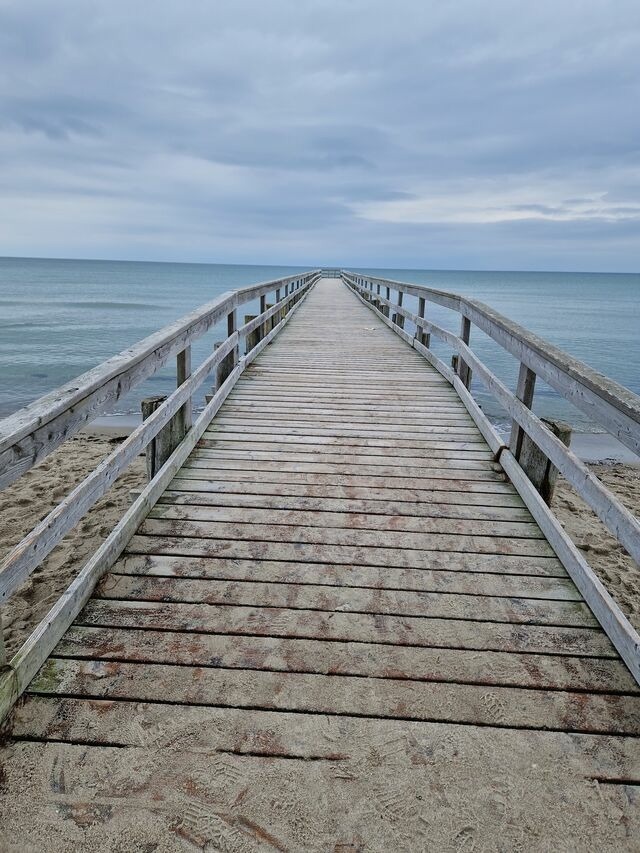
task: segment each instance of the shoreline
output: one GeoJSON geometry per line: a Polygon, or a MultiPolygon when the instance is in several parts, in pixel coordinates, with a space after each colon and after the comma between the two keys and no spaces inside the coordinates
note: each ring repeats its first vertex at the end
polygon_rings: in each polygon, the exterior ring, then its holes
{"type": "MultiPolygon", "coordinates": [[[[573,431],[570,448],[583,462],[602,465],[623,464],[630,467],[640,467],[640,458],[616,439],[607,433],[585,432],[573,431]]],[[[141,422],[141,417],[133,414],[101,416],[80,430],[79,435],[113,439],[118,438],[126,438],[141,422]]],[[[503,426],[494,424],[500,435],[504,436],[505,432],[503,426]]]]}

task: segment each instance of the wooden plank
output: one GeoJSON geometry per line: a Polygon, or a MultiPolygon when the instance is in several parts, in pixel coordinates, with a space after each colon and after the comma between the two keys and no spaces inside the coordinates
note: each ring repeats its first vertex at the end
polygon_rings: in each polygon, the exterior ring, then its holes
{"type": "Polygon", "coordinates": [[[72,627],[56,648],[56,657],[118,660],[124,662],[173,664],[177,658],[182,665],[317,674],[331,674],[473,684],[534,687],[540,689],[566,689],[608,693],[615,692],[638,694],[640,690],[624,665],[619,660],[489,652],[470,653],[457,649],[434,649],[265,637],[247,637],[232,635],[198,635],[129,629],[72,627]]]}
{"type": "Polygon", "coordinates": [[[274,542],[251,539],[197,539],[186,537],[135,534],[127,548],[128,553],[145,554],[168,554],[222,557],[233,559],[272,559],[293,560],[315,563],[353,563],[357,565],[392,566],[403,568],[474,571],[502,573],[557,576],[561,564],[555,557],[485,554],[470,552],[435,551],[340,545],[280,541],[274,542]]]}
{"type": "Polygon", "coordinates": [[[516,538],[544,539],[537,524],[531,521],[523,522],[507,520],[456,519],[390,515],[349,512],[292,510],[286,509],[259,508],[162,504],[157,504],[149,515],[149,518],[201,521],[238,522],[247,524],[280,525],[303,527],[326,527],[350,529],[367,529],[381,531],[403,531],[419,533],[442,533],[458,535],[510,536],[516,538]]]}
{"type": "Polygon", "coordinates": [[[333,452],[333,448],[320,446],[308,448],[303,445],[296,447],[279,445],[275,449],[267,443],[254,442],[238,443],[235,447],[228,442],[222,448],[213,444],[206,444],[201,441],[192,458],[213,460],[220,459],[232,460],[237,459],[272,462],[285,457],[289,462],[306,463],[316,459],[319,464],[340,464],[361,466],[390,467],[388,463],[397,457],[400,461],[400,467],[420,468],[439,467],[467,467],[471,469],[501,471],[490,451],[479,451],[455,452],[435,449],[432,453],[419,453],[413,454],[405,449],[398,455],[390,451],[369,453],[367,448],[359,448],[359,452],[354,452],[353,448],[346,447],[344,452],[333,452]]]}
{"type": "Polygon", "coordinates": [[[225,409],[225,416],[218,421],[228,420],[243,421],[251,425],[255,420],[287,423],[304,421],[319,424],[334,424],[337,416],[344,418],[350,423],[365,424],[372,418],[386,429],[393,425],[402,428],[410,427],[415,430],[416,420],[422,425],[468,426],[471,420],[467,412],[462,413],[447,413],[427,412],[417,415],[413,413],[380,414],[377,410],[351,410],[325,414],[310,407],[302,407],[288,411],[262,408],[258,414],[253,409],[248,412],[232,408],[225,409]]]}
{"type": "Polygon", "coordinates": [[[546,540],[476,535],[457,535],[347,529],[302,527],[280,525],[275,529],[267,524],[250,524],[207,521],[192,521],[146,518],[139,527],[139,534],[205,539],[230,539],[253,540],[263,542],[291,542],[315,544],[394,548],[401,550],[436,551],[514,555],[521,556],[553,556],[554,552],[546,540]]]}
{"type": "MultiPolygon", "coordinates": [[[[213,422],[207,433],[208,437],[224,437],[244,431],[256,436],[284,431],[290,436],[305,436],[314,438],[328,436],[336,438],[359,438],[365,430],[364,426],[342,424],[333,427],[315,426],[311,424],[289,425],[275,424],[265,421],[261,423],[253,422],[250,426],[244,420],[237,422],[213,422]]],[[[467,427],[462,428],[438,426],[432,427],[418,427],[414,431],[406,430],[400,435],[393,429],[366,429],[366,433],[376,439],[402,439],[413,442],[420,441],[428,441],[430,438],[441,441],[447,438],[454,440],[466,442],[480,439],[480,434],[475,428],[467,427]]]]}
{"type": "Polygon", "coordinates": [[[221,452],[250,454],[254,452],[275,458],[285,454],[288,459],[301,461],[309,456],[329,461],[342,461],[345,456],[366,460],[368,464],[384,463],[387,458],[398,458],[403,460],[403,464],[420,465],[426,460],[435,459],[470,459],[494,461],[494,455],[489,449],[472,445],[463,449],[449,449],[445,447],[431,447],[427,449],[397,447],[393,445],[379,447],[354,444],[321,443],[311,445],[300,442],[279,440],[277,435],[273,439],[259,440],[220,439],[216,440],[202,438],[196,447],[200,449],[221,452]]]}
{"type": "MultiPolygon", "coordinates": [[[[534,763],[549,770],[549,784],[560,776],[562,782],[582,780],[593,788],[592,776],[640,779],[640,754],[633,738],[537,731],[534,737],[520,730],[503,730],[395,720],[373,720],[351,717],[327,718],[297,713],[255,711],[182,706],[178,715],[174,705],[158,703],[115,702],[29,695],[15,713],[16,736],[23,738],[55,738],[72,743],[114,744],[133,747],[157,746],[162,762],[152,765],[151,776],[160,775],[159,794],[167,784],[182,746],[193,763],[200,752],[210,764],[217,751],[214,772],[217,779],[226,775],[220,771],[232,769],[221,760],[235,752],[248,758],[254,751],[272,759],[263,763],[263,772],[277,764],[277,757],[293,758],[312,755],[335,759],[341,754],[354,765],[366,765],[365,777],[374,773],[382,757],[385,767],[396,769],[410,780],[412,772],[423,767],[430,776],[434,775],[432,761],[425,761],[424,743],[446,755],[465,754],[466,762],[445,761],[436,776],[438,786],[448,768],[459,768],[458,785],[480,752],[495,763],[489,778],[526,776],[534,763]],[[167,776],[161,773],[162,763],[169,765],[167,776]]],[[[607,829],[608,848],[617,823],[614,819],[607,829]]],[[[564,796],[557,797],[565,810],[571,785],[564,796]]],[[[359,777],[354,768],[349,780],[351,786],[359,777]]],[[[336,788],[336,776],[331,774],[332,788],[336,788]]],[[[340,799],[344,797],[344,787],[338,786],[340,799]]],[[[120,775],[114,781],[117,786],[123,785],[120,775]]],[[[107,765],[113,761],[113,754],[108,754],[107,765]]],[[[122,798],[122,788],[117,788],[117,797],[122,798]]],[[[84,756],[87,748],[77,747],[84,756]]],[[[543,828],[534,822],[537,833],[543,828]]],[[[236,785],[238,776],[230,773],[236,785]]]]}
{"type": "Polygon", "coordinates": [[[317,639],[437,648],[458,648],[472,650],[522,652],[618,659],[617,653],[601,629],[553,626],[528,625],[525,629],[520,623],[509,623],[372,614],[349,613],[239,606],[225,606],[196,603],[165,603],[92,599],[88,602],[77,621],[77,625],[127,627],[144,629],[317,639]]]}
{"type": "Polygon", "coordinates": [[[374,680],[335,676],[194,668],[147,663],[143,666],[125,663],[50,658],[31,685],[31,692],[45,695],[82,693],[88,697],[135,699],[141,701],[168,701],[219,707],[253,708],[333,714],[361,715],[371,718],[393,718],[461,723],[620,735],[640,733],[638,712],[640,701],[637,697],[498,687],[433,683],[426,689],[421,685],[399,679],[374,680]]]}
{"type": "Polygon", "coordinates": [[[212,492],[181,490],[167,490],[159,501],[160,504],[218,507],[245,507],[263,509],[314,511],[319,512],[360,513],[370,515],[410,516],[417,518],[443,518],[496,521],[509,521],[532,522],[532,517],[527,509],[519,506],[492,506],[459,504],[442,501],[424,502],[398,501],[367,499],[347,499],[280,494],[272,495],[267,492],[257,493],[242,493],[239,487],[238,492],[212,492]]]}
{"type": "Polygon", "coordinates": [[[393,567],[298,562],[279,560],[252,560],[128,554],[120,558],[113,567],[112,573],[172,577],[205,578],[224,580],[244,580],[351,587],[380,588],[514,597],[512,596],[573,601],[582,599],[573,582],[564,575],[554,576],[529,576],[462,571],[398,569],[393,567]]]}
{"type": "Polygon", "coordinates": [[[486,443],[479,433],[470,439],[430,436],[417,440],[397,438],[376,438],[355,435],[347,436],[334,435],[330,433],[319,436],[310,436],[302,434],[290,434],[280,429],[259,432],[256,437],[256,429],[245,427],[232,431],[228,430],[220,431],[210,428],[205,432],[202,441],[207,442],[256,440],[261,442],[322,445],[386,448],[407,448],[425,451],[445,449],[446,450],[486,450],[486,443]]]}
{"type": "MultiPolygon", "coordinates": [[[[234,469],[226,470],[184,466],[180,472],[180,479],[216,481],[286,483],[331,486],[343,486],[347,488],[386,488],[397,489],[407,479],[371,475],[316,473],[304,471],[265,471],[234,469]]],[[[450,476],[452,472],[429,469],[427,477],[414,477],[410,484],[413,491],[465,491],[481,493],[514,495],[514,490],[510,484],[502,480],[476,476],[477,472],[460,472],[461,477],[450,476]]]]}
{"type": "MultiPolygon", "coordinates": [[[[276,472],[296,474],[327,475],[338,474],[343,477],[352,475],[362,477],[384,477],[387,481],[402,480],[413,475],[416,470],[413,466],[399,465],[368,465],[364,463],[339,463],[307,461],[283,461],[264,459],[246,459],[241,456],[229,458],[225,455],[210,455],[205,452],[199,452],[192,455],[182,471],[250,471],[259,474],[276,472]]],[[[434,461],[434,465],[421,465],[419,472],[423,478],[445,478],[451,481],[460,479],[505,484],[504,474],[497,471],[491,463],[460,460],[460,462],[440,459],[434,461]]],[[[215,478],[215,473],[207,475],[215,478]]]]}
{"type": "Polygon", "coordinates": [[[581,602],[499,597],[380,589],[330,587],[325,585],[239,581],[153,577],[109,574],[96,587],[94,598],[109,598],[127,600],[235,605],[319,611],[388,614],[436,618],[463,619],[557,626],[594,627],[598,624],[588,607],[581,602]]]}
{"type": "Polygon", "coordinates": [[[295,482],[266,482],[264,477],[260,481],[253,482],[239,478],[229,480],[183,477],[181,471],[171,483],[171,491],[195,493],[224,494],[232,494],[300,496],[306,497],[365,500],[376,502],[383,501],[399,501],[403,502],[448,504],[458,506],[509,507],[524,507],[521,497],[514,491],[505,490],[497,492],[470,491],[468,487],[463,491],[439,490],[437,485],[442,481],[434,481],[434,489],[425,489],[382,487],[355,487],[328,484],[318,485],[295,482]]]}

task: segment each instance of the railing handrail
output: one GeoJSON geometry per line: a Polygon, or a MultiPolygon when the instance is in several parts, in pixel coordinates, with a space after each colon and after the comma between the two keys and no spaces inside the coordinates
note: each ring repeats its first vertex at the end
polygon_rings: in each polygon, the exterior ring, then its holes
{"type": "Polygon", "coordinates": [[[130,538],[189,455],[243,372],[284,327],[318,279],[319,272],[311,272],[240,290],[246,298],[239,302],[238,291],[225,294],[213,303],[216,316],[221,308],[227,319],[226,339],[191,372],[190,345],[178,353],[177,366],[178,387],[159,406],[0,561],[0,605],[4,604],[62,538],[111,487],[118,476],[161,431],[175,426],[178,434],[162,460],[158,469],[149,474],[149,483],[13,658],[7,662],[2,637],[2,623],[0,607],[0,717],[1,721],[87,601],[97,580],[117,559],[130,538]],[[215,369],[216,375],[213,393],[195,422],[191,423],[191,401],[193,394],[215,369]],[[260,314],[238,326],[237,306],[260,295],[260,314]],[[266,307],[265,294],[274,291],[275,305],[266,307]],[[190,415],[184,417],[186,405],[190,415]]]}
{"type": "Polygon", "coordinates": [[[172,355],[185,349],[235,308],[297,281],[306,282],[320,271],[310,270],[292,275],[224,292],[216,299],[198,308],[36,400],[0,421],[0,489],[11,483],[91,420],[108,410],[132,388],[157,371],[172,355]]]}
{"type": "Polygon", "coordinates": [[[481,301],[459,294],[410,283],[343,270],[344,275],[382,285],[406,294],[421,297],[441,306],[456,311],[469,320],[568,399],[574,405],[602,426],[628,448],[640,456],[640,396],[522,326],[481,301]],[[578,387],[569,387],[561,380],[565,377],[573,383],[578,383],[578,387]],[[607,405],[599,407],[591,394],[607,405]],[[579,393],[584,390],[588,395],[583,398],[579,393]],[[620,416],[615,418],[609,407],[620,416]]]}
{"type": "MultiPolygon", "coordinates": [[[[522,436],[527,436],[551,464],[560,471],[635,561],[640,565],[640,521],[624,505],[531,409],[536,373],[542,374],[545,361],[541,358],[534,364],[525,360],[525,341],[539,340],[548,352],[545,342],[485,306],[482,315],[473,313],[476,301],[420,286],[343,272],[343,280],[367,306],[376,312],[389,327],[425,358],[451,383],[507,474],[517,487],[518,491],[583,596],[640,685],[640,636],[629,622],[539,494],[530,479],[531,470],[521,466],[522,436]],[[493,324],[486,331],[508,351],[522,358],[517,390],[513,392],[482,362],[469,346],[472,321],[482,328],[476,317],[492,319],[493,324]],[[472,371],[476,373],[481,381],[512,418],[512,431],[508,444],[499,436],[470,392],[472,371]],[[460,312],[462,319],[460,334],[447,330],[425,318],[426,301],[434,293],[439,304],[460,312]],[[520,334],[520,349],[513,352],[495,333],[495,324],[504,322],[520,334]],[[432,334],[453,349],[455,354],[451,368],[429,348],[432,334]],[[401,304],[404,292],[419,296],[418,314],[410,311],[401,304]],[[416,333],[413,337],[404,328],[405,318],[416,325],[416,333]],[[398,291],[398,303],[390,301],[390,290],[398,291]],[[387,290],[386,298],[379,292],[383,283],[387,290]]],[[[596,405],[604,407],[607,403],[598,397],[596,405]]],[[[633,431],[626,444],[632,447],[633,431]]],[[[566,370],[560,376],[572,378],[566,370]]]]}

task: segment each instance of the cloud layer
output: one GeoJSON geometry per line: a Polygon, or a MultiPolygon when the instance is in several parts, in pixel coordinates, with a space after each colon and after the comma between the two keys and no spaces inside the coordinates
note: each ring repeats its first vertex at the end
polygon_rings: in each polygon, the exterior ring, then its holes
{"type": "Polygon", "coordinates": [[[0,254],[434,267],[640,270],[640,6],[636,0],[572,0],[521,4],[508,0],[438,2],[358,0],[263,0],[91,3],[80,0],[0,0],[0,254]]]}

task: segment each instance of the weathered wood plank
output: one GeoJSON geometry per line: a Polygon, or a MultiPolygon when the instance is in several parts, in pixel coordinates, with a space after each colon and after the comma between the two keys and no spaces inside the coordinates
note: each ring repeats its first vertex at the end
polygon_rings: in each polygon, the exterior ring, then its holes
{"type": "Polygon", "coordinates": [[[240,606],[225,606],[190,603],[166,603],[91,599],[77,620],[78,625],[142,628],[164,630],[332,640],[423,647],[461,648],[471,650],[524,652],[560,655],[618,658],[617,653],[601,629],[534,625],[524,626],[518,623],[445,619],[377,614],[346,613],[240,606]]]}
{"type": "Polygon", "coordinates": [[[357,587],[343,588],[309,584],[282,583],[153,577],[109,574],[96,587],[94,597],[127,600],[240,605],[295,609],[419,616],[434,618],[467,619],[529,624],[582,627],[594,627],[598,624],[588,607],[581,602],[499,597],[380,589],[373,590],[357,587]]]}
{"type": "Polygon", "coordinates": [[[531,522],[532,517],[527,509],[516,505],[503,507],[486,505],[449,503],[440,495],[440,502],[435,500],[429,502],[389,501],[370,499],[345,499],[326,497],[313,497],[281,494],[257,493],[242,493],[239,483],[238,492],[167,490],[158,502],[162,504],[220,507],[248,507],[281,510],[287,509],[306,511],[349,513],[364,513],[371,515],[413,516],[419,518],[447,518],[474,519],[494,521],[512,521],[531,522]]]}
{"type": "MultiPolygon", "coordinates": [[[[183,467],[180,472],[180,478],[184,480],[200,480],[217,481],[287,483],[327,486],[344,486],[348,488],[398,488],[406,478],[376,476],[372,475],[316,473],[301,471],[271,471],[213,468],[183,467]]],[[[460,491],[513,495],[515,491],[512,486],[503,480],[475,476],[477,472],[458,472],[462,475],[458,477],[451,476],[454,472],[429,469],[426,477],[416,477],[411,480],[411,489],[415,491],[423,490],[460,491]]]]}
{"type": "Polygon", "coordinates": [[[618,660],[488,652],[469,653],[458,649],[434,649],[265,637],[246,637],[231,635],[192,635],[179,633],[107,628],[72,627],[56,648],[56,657],[103,659],[140,663],[146,662],[172,664],[178,658],[183,665],[318,674],[332,674],[473,684],[535,687],[539,689],[576,689],[597,692],[622,692],[638,695],[640,689],[623,664],[618,660]]]}
{"type": "Polygon", "coordinates": [[[510,536],[516,538],[542,539],[543,535],[535,522],[497,521],[419,517],[360,513],[354,512],[308,511],[281,509],[254,509],[243,507],[234,507],[157,504],[148,516],[152,518],[198,521],[239,522],[246,524],[293,525],[297,527],[324,527],[422,533],[441,533],[461,535],[510,536]]]}
{"type": "Polygon", "coordinates": [[[169,520],[154,518],[146,518],[139,527],[139,534],[205,539],[238,539],[265,542],[291,542],[324,545],[342,545],[355,547],[392,548],[399,550],[440,551],[467,553],[549,557],[555,554],[545,539],[519,539],[495,536],[438,534],[333,528],[300,527],[280,525],[275,529],[268,524],[204,521],[169,520]]]}
{"type": "MultiPolygon", "coordinates": [[[[109,489],[120,474],[161,430],[165,427],[220,360],[236,346],[236,338],[230,338],[213,354],[168,398],[162,403],[111,453],[18,543],[0,563],[0,603],[6,600],[53,549],[62,538],[109,489]]],[[[205,428],[202,423],[199,436],[205,428]]],[[[218,408],[225,396],[219,400],[218,408]]],[[[216,411],[215,405],[210,411],[216,411]]]]}
{"type": "Polygon", "coordinates": [[[208,428],[203,437],[205,442],[256,440],[261,442],[324,445],[344,447],[389,448],[405,448],[426,451],[433,449],[464,450],[486,450],[486,443],[479,433],[471,439],[431,436],[417,440],[410,440],[399,438],[375,438],[364,436],[344,436],[328,434],[320,436],[288,435],[288,431],[277,429],[270,431],[262,431],[256,438],[254,429],[243,427],[236,430],[216,431],[208,428]]]}
{"type": "Polygon", "coordinates": [[[489,450],[472,444],[470,448],[457,450],[435,447],[428,450],[417,448],[407,448],[390,445],[386,447],[371,447],[366,445],[327,443],[310,445],[293,441],[280,441],[275,435],[272,440],[220,440],[201,439],[197,447],[203,450],[214,451],[218,453],[226,452],[230,454],[229,458],[238,453],[247,454],[248,459],[252,453],[262,454],[266,458],[282,458],[283,452],[290,461],[303,461],[308,457],[318,458],[322,461],[349,462],[344,457],[352,457],[352,461],[361,460],[368,464],[385,464],[389,458],[403,459],[402,464],[418,466],[428,460],[437,459],[462,460],[473,459],[494,462],[494,454],[489,450]]]}
{"type": "Polygon", "coordinates": [[[207,578],[225,580],[267,581],[272,583],[323,584],[339,587],[363,587],[373,589],[391,589],[442,592],[511,597],[524,597],[573,601],[582,599],[572,581],[565,576],[528,576],[466,571],[420,570],[360,565],[297,562],[280,560],[259,560],[165,556],[161,555],[127,555],[117,560],[111,573],[171,577],[207,578]]]}
{"type": "Polygon", "coordinates": [[[430,489],[392,486],[372,487],[362,487],[330,483],[321,485],[297,482],[265,482],[265,476],[254,482],[239,477],[223,479],[216,475],[216,479],[184,477],[180,471],[169,486],[173,491],[229,494],[282,495],[344,499],[360,499],[374,501],[397,501],[427,504],[431,502],[463,506],[506,507],[520,507],[524,505],[519,495],[508,489],[488,492],[478,489],[474,492],[468,484],[464,484],[465,492],[439,488],[442,481],[433,481],[430,489]]]}
{"type": "MultiPolygon", "coordinates": [[[[415,467],[403,465],[368,465],[364,463],[297,461],[293,460],[281,461],[265,459],[244,460],[242,456],[210,455],[205,452],[195,452],[190,458],[182,470],[195,470],[200,469],[212,471],[221,470],[267,472],[322,474],[339,474],[343,476],[374,476],[383,477],[388,480],[409,478],[416,472],[415,467]]],[[[484,462],[477,463],[462,460],[458,463],[447,460],[435,460],[434,466],[424,465],[420,467],[420,473],[429,478],[463,479],[501,483],[505,482],[504,474],[490,463],[484,462]]]]}
{"type": "MultiPolygon", "coordinates": [[[[324,718],[313,715],[183,706],[179,715],[171,704],[92,701],[39,695],[28,697],[15,714],[17,736],[41,739],[53,737],[75,743],[89,739],[93,744],[115,744],[132,747],[157,746],[165,765],[168,753],[176,759],[183,744],[192,763],[200,751],[210,763],[212,753],[219,752],[212,772],[221,777],[221,757],[234,752],[247,757],[254,751],[266,756],[302,757],[312,755],[335,759],[341,754],[355,765],[367,761],[367,773],[374,773],[382,755],[386,769],[396,769],[404,775],[424,766],[432,776],[433,762],[425,761],[424,746],[443,751],[445,755],[464,754],[470,763],[480,752],[495,763],[489,779],[513,774],[513,780],[526,776],[534,762],[550,770],[550,780],[560,776],[563,781],[582,779],[591,788],[593,776],[634,779],[640,778],[640,756],[635,739],[539,731],[532,735],[521,730],[502,730],[497,738],[495,729],[420,722],[342,718],[324,718]]],[[[460,778],[453,782],[453,792],[469,769],[469,762],[443,761],[436,778],[439,786],[447,767],[459,768],[460,778]]],[[[615,820],[608,826],[606,846],[610,846],[615,820]]],[[[158,793],[171,777],[161,775],[158,793]]],[[[566,796],[560,796],[562,809],[568,808],[566,796]]],[[[350,774],[350,784],[357,783],[358,773],[350,774]]],[[[263,773],[276,761],[263,763],[263,773]]],[[[122,777],[116,777],[115,785],[122,786],[122,777]]],[[[160,773],[160,766],[152,765],[154,773],[160,773]]],[[[337,787],[332,774],[332,788],[337,787]]],[[[339,786],[341,799],[345,790],[339,786]]],[[[172,761],[168,772],[174,772],[172,761]]]]}
{"type": "Polygon", "coordinates": [[[209,556],[223,556],[232,559],[271,559],[296,560],[308,562],[353,563],[357,565],[392,566],[407,568],[475,571],[556,576],[561,563],[554,557],[487,554],[457,552],[397,549],[386,547],[371,547],[277,541],[273,542],[251,539],[199,539],[156,535],[152,536],[138,533],[129,541],[128,553],[209,556]]]}
{"type": "Polygon", "coordinates": [[[491,687],[431,682],[428,687],[399,679],[362,679],[345,676],[286,674],[259,671],[206,669],[148,663],[143,666],[127,663],[50,658],[31,685],[31,692],[44,695],[82,693],[88,697],[136,699],[140,701],[168,701],[220,707],[253,708],[333,714],[356,714],[370,717],[470,723],[500,727],[522,727],[620,735],[640,733],[639,710],[640,700],[636,697],[501,687],[491,687]]]}

